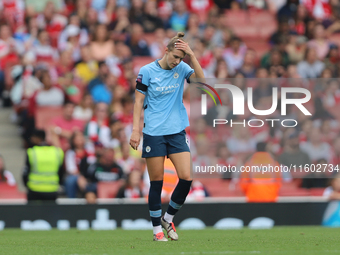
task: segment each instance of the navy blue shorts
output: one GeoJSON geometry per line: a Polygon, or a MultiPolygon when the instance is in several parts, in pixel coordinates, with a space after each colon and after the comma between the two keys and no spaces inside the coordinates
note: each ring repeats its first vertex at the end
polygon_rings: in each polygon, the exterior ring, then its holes
{"type": "Polygon", "coordinates": [[[167,156],[171,154],[183,152],[190,152],[187,139],[185,129],[179,133],[170,135],[158,136],[151,136],[143,133],[143,145],[142,158],[154,157],[163,156],[167,156]]]}

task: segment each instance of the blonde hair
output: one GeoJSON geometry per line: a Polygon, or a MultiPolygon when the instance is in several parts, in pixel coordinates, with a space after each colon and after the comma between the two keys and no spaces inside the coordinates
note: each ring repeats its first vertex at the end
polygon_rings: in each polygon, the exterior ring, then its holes
{"type": "Polygon", "coordinates": [[[176,36],[171,39],[170,40],[167,46],[168,50],[171,51],[175,48],[174,47],[175,41],[176,43],[178,39],[184,40],[182,38],[184,37],[185,33],[183,32],[178,32],[176,36]]]}

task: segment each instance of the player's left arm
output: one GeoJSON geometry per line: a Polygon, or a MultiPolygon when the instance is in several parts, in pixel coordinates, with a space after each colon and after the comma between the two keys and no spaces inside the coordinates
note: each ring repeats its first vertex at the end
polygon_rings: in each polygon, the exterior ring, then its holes
{"type": "Polygon", "coordinates": [[[180,39],[177,40],[179,41],[175,43],[175,48],[183,51],[189,56],[192,64],[192,68],[194,69],[194,73],[190,76],[190,79],[197,78],[201,78],[201,79],[205,78],[204,75],[203,71],[198,61],[193,52],[189,46],[188,43],[185,42],[180,39]]]}

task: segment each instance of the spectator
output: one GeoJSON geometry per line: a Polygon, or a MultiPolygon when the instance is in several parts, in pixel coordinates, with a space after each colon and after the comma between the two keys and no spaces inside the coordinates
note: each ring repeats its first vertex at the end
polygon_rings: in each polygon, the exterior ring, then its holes
{"type": "Polygon", "coordinates": [[[35,76],[31,75],[24,76],[24,73],[28,68],[27,69],[20,65],[15,65],[17,66],[14,66],[11,72],[11,76],[12,76],[14,82],[14,86],[12,88],[10,92],[10,96],[12,101],[12,103],[21,108],[21,107],[26,108],[28,103],[28,99],[33,96],[34,93],[39,90],[43,87],[42,83],[35,76]]]}
{"type": "Polygon", "coordinates": [[[49,131],[50,131],[50,138],[54,146],[59,147],[66,151],[69,147],[68,141],[69,141],[71,137],[73,132],[78,131],[82,131],[84,126],[83,121],[74,119],[73,116],[75,104],[70,101],[66,101],[63,106],[63,112],[62,116],[52,119],[49,131]]]}
{"type": "Polygon", "coordinates": [[[36,107],[45,106],[62,106],[64,102],[64,98],[65,98],[63,91],[59,88],[55,86],[53,86],[49,72],[47,70],[43,70],[40,77],[40,81],[43,85],[43,89],[41,90],[36,91],[30,99],[30,107],[29,105],[31,116],[34,116],[36,108],[36,107]]]}
{"type": "Polygon", "coordinates": [[[10,186],[15,186],[16,184],[16,183],[15,179],[13,175],[10,171],[6,170],[5,163],[3,156],[0,153],[0,184],[3,183],[5,183],[10,186]]]}
{"type": "Polygon", "coordinates": [[[251,49],[247,49],[247,51],[246,51],[243,64],[239,70],[240,74],[241,72],[245,78],[255,78],[256,76],[256,67],[255,63],[256,59],[256,54],[255,50],[251,49]]]}
{"type": "Polygon", "coordinates": [[[126,126],[132,124],[133,120],[133,114],[134,104],[134,100],[129,96],[124,96],[121,101],[122,107],[122,112],[120,113],[114,114],[114,118],[120,120],[123,125],[126,126]]]}
{"type": "Polygon", "coordinates": [[[161,58],[168,43],[169,38],[166,38],[166,36],[165,32],[163,28],[157,28],[155,31],[155,41],[151,43],[150,48],[150,52],[152,57],[156,59],[159,58],[161,58]]]}
{"type": "Polygon", "coordinates": [[[246,47],[242,42],[240,38],[236,37],[233,37],[235,38],[232,38],[230,43],[230,47],[225,50],[223,54],[223,57],[227,64],[230,75],[234,75],[238,69],[240,69],[243,63],[244,58],[246,51],[246,47]]]}
{"type": "Polygon", "coordinates": [[[105,146],[103,147],[108,147],[108,145],[110,141],[110,131],[108,119],[108,105],[104,103],[101,102],[96,104],[93,118],[87,124],[85,128],[85,135],[90,141],[95,142],[100,142],[105,146]]]}
{"type": "Polygon", "coordinates": [[[316,50],[313,48],[307,48],[305,56],[305,60],[298,63],[297,68],[299,74],[301,78],[315,78],[319,77],[325,67],[325,64],[319,60],[317,60],[316,50]]]}
{"type": "Polygon", "coordinates": [[[122,167],[124,174],[130,174],[133,170],[135,162],[135,158],[133,156],[132,158],[132,153],[130,151],[130,147],[128,143],[123,143],[121,144],[120,145],[120,151],[121,155],[119,159],[117,159],[117,163],[122,167]]]}
{"type": "Polygon", "coordinates": [[[65,181],[65,188],[66,194],[68,198],[76,198],[78,189],[77,182],[80,172],[80,164],[82,159],[87,158],[87,153],[85,149],[85,139],[83,133],[80,131],[76,131],[71,135],[70,142],[70,149],[66,151],[65,156],[65,166],[67,175],[65,181]]]}
{"type": "MultiPolygon", "coordinates": [[[[310,165],[311,161],[307,153],[303,152],[300,148],[299,134],[296,130],[292,129],[288,129],[283,138],[283,151],[280,155],[278,160],[281,165],[290,166],[310,165]]],[[[292,173],[294,178],[295,173],[292,173]]]]}
{"type": "Polygon", "coordinates": [[[93,103],[92,96],[89,94],[84,94],[82,99],[79,105],[75,106],[75,108],[73,114],[73,118],[76,119],[81,120],[85,122],[90,121],[93,115],[93,108],[94,104],[93,103]]]}
{"type": "Polygon", "coordinates": [[[321,159],[325,159],[328,163],[330,162],[332,153],[331,152],[331,147],[326,143],[321,141],[321,134],[319,129],[317,128],[313,128],[308,138],[308,141],[301,144],[301,150],[306,153],[307,153],[312,162],[316,162],[321,159]]]}
{"type": "Polygon", "coordinates": [[[286,51],[288,54],[289,59],[290,63],[295,64],[303,60],[307,47],[307,43],[306,45],[307,39],[306,37],[301,35],[299,36],[293,33],[292,32],[289,38],[289,42],[286,47],[286,51]]]}
{"type": "Polygon", "coordinates": [[[115,161],[114,152],[112,149],[105,149],[103,153],[100,157],[96,163],[92,164],[83,172],[81,174],[78,179],[78,186],[81,191],[85,193],[85,197],[88,203],[95,203],[97,196],[97,186],[98,182],[108,182],[117,181],[120,179],[124,178],[123,170],[121,168],[115,161]]]}
{"type": "Polygon", "coordinates": [[[324,62],[326,67],[325,71],[327,68],[332,72],[331,75],[332,77],[338,72],[339,64],[338,65],[340,58],[340,54],[338,46],[333,44],[331,45],[330,45],[328,54],[324,60],[324,62]]]}
{"type": "MultiPolygon", "coordinates": [[[[112,22],[110,23],[109,28],[112,32],[113,30],[113,34],[117,37],[123,33],[129,32],[128,31],[130,25],[129,16],[129,12],[127,8],[123,6],[119,6],[121,7],[118,7],[115,14],[116,14],[116,19],[112,22]]],[[[117,53],[119,52],[117,48],[117,53]]]]}
{"type": "Polygon", "coordinates": [[[111,73],[106,76],[104,83],[96,85],[91,91],[91,94],[94,102],[96,103],[103,102],[107,104],[109,104],[112,102],[113,94],[114,89],[117,84],[117,78],[111,73]]]}
{"type": "Polygon", "coordinates": [[[61,52],[59,61],[56,67],[57,74],[59,77],[71,72],[72,71],[74,66],[74,62],[72,58],[72,53],[70,50],[66,50],[61,52]]]}
{"type": "Polygon", "coordinates": [[[227,64],[224,59],[218,59],[216,65],[216,69],[214,75],[217,79],[226,80],[229,76],[228,68],[227,64]]]}
{"type": "Polygon", "coordinates": [[[340,200],[340,174],[337,174],[334,178],[330,180],[330,186],[329,186],[324,190],[323,197],[325,197],[329,199],[330,200],[340,200]]]}
{"type": "Polygon", "coordinates": [[[128,174],[126,182],[118,191],[116,198],[142,198],[143,196],[141,188],[142,178],[141,172],[137,170],[133,170],[130,174],[128,174]]]}
{"type": "Polygon", "coordinates": [[[34,147],[27,149],[26,161],[23,176],[23,181],[27,189],[27,201],[40,200],[55,201],[57,197],[60,183],[62,184],[64,168],[63,170],[64,155],[63,151],[59,148],[52,146],[48,146],[45,141],[45,132],[42,130],[35,130],[31,137],[31,141],[34,147]]]}
{"type": "Polygon", "coordinates": [[[143,27],[139,24],[137,23],[133,23],[131,26],[131,34],[127,39],[125,42],[130,48],[134,56],[150,56],[150,52],[148,46],[146,42],[143,38],[143,33],[144,35],[143,27]]]}
{"type": "Polygon", "coordinates": [[[105,62],[102,61],[98,63],[98,76],[90,81],[87,88],[90,93],[96,86],[104,83],[106,78],[107,77],[109,73],[109,69],[105,62]]]}
{"type": "Polygon", "coordinates": [[[109,36],[108,31],[106,25],[102,24],[98,24],[95,29],[92,42],[91,41],[90,46],[91,54],[95,60],[99,61],[103,61],[108,57],[115,54],[115,46],[113,42],[109,39],[109,36]]]}
{"type": "Polygon", "coordinates": [[[88,45],[81,47],[80,52],[81,56],[81,60],[75,67],[75,72],[76,76],[80,78],[84,84],[86,84],[92,80],[97,76],[98,72],[98,64],[94,59],[91,53],[90,49],[88,45]]]}
{"type": "Polygon", "coordinates": [[[233,132],[232,136],[228,139],[226,143],[228,150],[234,154],[240,153],[247,154],[254,152],[256,147],[256,142],[254,138],[252,138],[251,134],[247,126],[245,127],[240,127],[234,126],[233,128],[233,132]]]}
{"type": "Polygon", "coordinates": [[[144,5],[144,11],[143,18],[141,23],[145,32],[148,33],[154,32],[156,29],[164,27],[163,26],[162,21],[157,15],[157,2],[155,1],[146,1],[144,5]]]}
{"type": "Polygon", "coordinates": [[[187,12],[187,8],[185,3],[184,0],[175,0],[174,5],[174,11],[170,19],[171,28],[175,31],[179,32],[180,31],[185,31],[185,27],[186,28],[189,16],[189,13],[187,12]]]}
{"type": "Polygon", "coordinates": [[[53,65],[54,62],[58,60],[59,56],[58,52],[51,46],[49,35],[47,31],[45,30],[40,30],[38,34],[38,44],[34,46],[33,45],[32,51],[37,62],[40,63],[44,63],[48,65],[53,65]]]}
{"type": "MultiPolygon", "coordinates": [[[[326,188],[328,185],[329,179],[326,173],[322,171],[318,172],[317,171],[309,173],[303,178],[301,187],[304,188],[310,189],[313,188],[326,188]]],[[[327,160],[325,159],[320,159],[315,163],[318,164],[319,164],[323,166],[327,165],[327,160]]],[[[325,169],[329,171],[331,169],[325,169]]]]}
{"type": "Polygon", "coordinates": [[[340,167],[340,136],[337,136],[333,141],[332,145],[334,150],[334,152],[332,156],[332,163],[335,167],[336,166],[340,167]]]}
{"type": "Polygon", "coordinates": [[[315,48],[317,56],[317,57],[319,60],[323,60],[327,55],[329,51],[329,43],[325,38],[325,33],[324,28],[322,24],[317,24],[314,28],[314,39],[310,40],[307,45],[310,48],[315,48]]]}

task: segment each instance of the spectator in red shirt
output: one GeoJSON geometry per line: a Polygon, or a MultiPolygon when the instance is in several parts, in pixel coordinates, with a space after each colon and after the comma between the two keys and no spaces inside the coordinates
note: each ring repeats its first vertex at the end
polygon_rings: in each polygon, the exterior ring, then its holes
{"type": "Polygon", "coordinates": [[[73,116],[74,109],[75,105],[74,103],[70,101],[66,101],[63,107],[63,112],[62,116],[54,118],[51,122],[50,133],[52,144],[55,146],[61,147],[64,151],[69,147],[68,141],[71,137],[72,133],[75,131],[82,131],[84,126],[84,125],[83,121],[74,119],[73,116]]]}
{"type": "Polygon", "coordinates": [[[62,106],[64,102],[65,95],[61,89],[55,86],[53,86],[50,75],[48,70],[42,70],[39,78],[41,83],[43,84],[43,89],[35,92],[31,98],[30,97],[29,110],[31,116],[34,116],[36,108],[36,107],[43,106],[62,106]]]}

